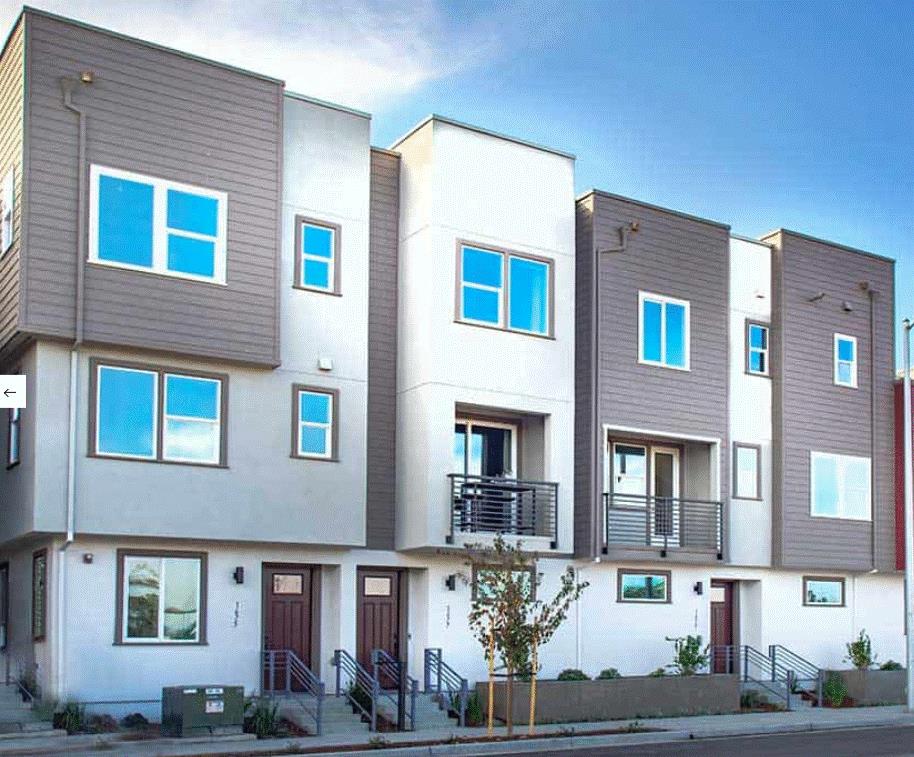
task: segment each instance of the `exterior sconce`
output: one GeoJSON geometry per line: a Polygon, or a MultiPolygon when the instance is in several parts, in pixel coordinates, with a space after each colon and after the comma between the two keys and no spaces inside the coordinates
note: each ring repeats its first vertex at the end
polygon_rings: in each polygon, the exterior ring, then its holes
{"type": "Polygon", "coordinates": [[[699,581],[694,584],[693,589],[696,595],[700,596],[703,595],[703,582],[699,581]]]}
{"type": "Polygon", "coordinates": [[[233,578],[236,584],[240,585],[244,583],[244,566],[237,566],[233,573],[233,578]]]}
{"type": "Polygon", "coordinates": [[[456,591],[456,582],[457,578],[456,574],[451,574],[445,577],[445,586],[448,591],[456,591]]]}

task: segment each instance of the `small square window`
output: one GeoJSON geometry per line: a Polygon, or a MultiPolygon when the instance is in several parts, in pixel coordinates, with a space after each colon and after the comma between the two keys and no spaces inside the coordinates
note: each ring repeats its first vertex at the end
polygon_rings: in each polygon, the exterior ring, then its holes
{"type": "Polygon", "coordinates": [[[333,391],[296,385],[293,389],[293,457],[332,460],[336,455],[335,444],[336,440],[335,429],[337,414],[337,393],[333,391]]]}
{"type": "Polygon", "coordinates": [[[857,341],[855,337],[838,334],[834,334],[834,381],[835,385],[851,388],[858,388],[857,365],[857,341]]]}
{"type": "Polygon", "coordinates": [[[296,252],[295,287],[339,295],[340,249],[340,229],[338,225],[309,220],[298,216],[296,220],[296,252]]]}
{"type": "Polygon", "coordinates": [[[812,451],[810,455],[810,514],[815,517],[870,521],[872,512],[871,501],[871,458],[833,454],[812,451]]]}
{"type": "Polygon", "coordinates": [[[618,574],[618,602],[651,603],[661,604],[671,602],[670,587],[671,575],[669,571],[649,572],[619,569],[618,574]]]}

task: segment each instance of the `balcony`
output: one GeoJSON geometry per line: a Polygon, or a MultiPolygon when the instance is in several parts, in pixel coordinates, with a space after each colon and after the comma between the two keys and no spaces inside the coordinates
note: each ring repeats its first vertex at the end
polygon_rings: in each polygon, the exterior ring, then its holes
{"type": "Polygon", "coordinates": [[[553,482],[531,481],[502,477],[459,474],[448,474],[451,494],[451,531],[447,541],[454,544],[457,534],[501,534],[510,536],[547,538],[550,542],[550,548],[556,549],[557,539],[558,484],[553,482]]]}
{"type": "Polygon", "coordinates": [[[715,501],[629,494],[607,493],[604,498],[605,527],[607,551],[617,548],[638,548],[659,551],[663,558],[671,551],[677,551],[716,555],[717,560],[723,559],[723,507],[721,502],[715,501]]]}

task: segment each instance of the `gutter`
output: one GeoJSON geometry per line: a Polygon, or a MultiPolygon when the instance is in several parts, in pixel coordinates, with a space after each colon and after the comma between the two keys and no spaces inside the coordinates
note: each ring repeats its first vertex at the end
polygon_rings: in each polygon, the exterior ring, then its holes
{"type": "Polygon", "coordinates": [[[871,562],[872,572],[880,572],[877,564],[878,548],[878,536],[876,503],[877,491],[875,469],[877,458],[876,440],[877,436],[877,403],[876,384],[877,380],[876,359],[876,331],[875,310],[877,293],[870,282],[864,280],[859,286],[867,293],[869,300],[869,325],[870,329],[869,340],[870,377],[870,449],[871,471],[870,493],[871,501],[871,562]]]}

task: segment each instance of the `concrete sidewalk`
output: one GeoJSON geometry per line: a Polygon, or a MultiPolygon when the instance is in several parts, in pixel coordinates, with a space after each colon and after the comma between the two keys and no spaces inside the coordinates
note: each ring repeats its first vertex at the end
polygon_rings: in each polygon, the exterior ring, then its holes
{"type": "MultiPolygon", "coordinates": [[[[502,742],[464,743],[468,739],[485,737],[485,728],[472,728],[400,733],[295,738],[256,741],[250,737],[179,739],[162,739],[133,742],[120,740],[114,735],[90,735],[63,737],[20,738],[0,741],[0,756],[77,754],[86,757],[180,757],[219,755],[223,757],[283,754],[305,754],[318,750],[328,753],[343,751],[350,755],[376,755],[380,753],[388,756],[496,754],[537,751],[545,753],[561,750],[667,742],[680,740],[881,726],[914,726],[914,717],[899,706],[838,709],[811,708],[795,712],[758,713],[537,726],[536,733],[547,738],[502,742]],[[640,733],[599,734],[608,730],[624,730],[629,726],[656,729],[640,733]]],[[[495,728],[496,736],[505,736],[506,728],[495,728]]],[[[520,727],[515,733],[526,733],[526,727],[520,727]]]]}

